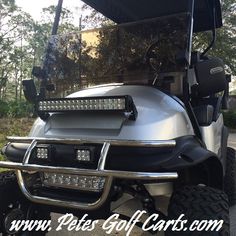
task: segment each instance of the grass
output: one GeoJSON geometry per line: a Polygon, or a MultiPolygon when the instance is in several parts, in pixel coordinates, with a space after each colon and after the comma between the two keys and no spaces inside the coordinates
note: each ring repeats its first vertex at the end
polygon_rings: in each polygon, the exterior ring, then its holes
{"type": "MultiPolygon", "coordinates": [[[[7,142],[6,137],[9,136],[27,136],[27,135],[29,132],[34,121],[34,119],[30,118],[2,118],[4,119],[0,119],[0,150],[7,142]]],[[[3,160],[4,158],[0,153],[0,160],[3,160]]]]}

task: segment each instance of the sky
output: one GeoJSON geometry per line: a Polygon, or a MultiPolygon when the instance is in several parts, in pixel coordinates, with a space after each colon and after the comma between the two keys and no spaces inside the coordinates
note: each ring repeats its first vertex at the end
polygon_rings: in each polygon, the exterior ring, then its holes
{"type": "MultiPolygon", "coordinates": [[[[23,11],[27,12],[28,13],[36,20],[40,20],[40,16],[43,8],[47,7],[51,5],[57,5],[58,1],[59,0],[15,0],[17,6],[21,7],[23,11]]],[[[76,14],[74,14],[74,16],[78,16],[74,18],[76,22],[80,22],[78,20],[81,14],[82,14],[81,10],[82,2],[79,0],[64,0],[63,5],[65,7],[69,9],[76,14]]]]}

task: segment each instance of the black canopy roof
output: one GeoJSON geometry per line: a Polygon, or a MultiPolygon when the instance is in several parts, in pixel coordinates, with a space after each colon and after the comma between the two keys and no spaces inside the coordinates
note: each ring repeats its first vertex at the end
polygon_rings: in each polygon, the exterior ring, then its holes
{"type": "MultiPolygon", "coordinates": [[[[146,19],[158,17],[166,15],[176,14],[184,12],[191,12],[191,4],[192,0],[83,0],[84,2],[103,14],[105,16],[109,18],[118,24],[136,21],[146,19]]],[[[216,27],[218,28],[222,26],[222,22],[221,7],[220,0],[195,0],[194,21],[194,32],[197,32],[211,30],[213,27],[213,16],[212,12],[213,4],[215,4],[216,8],[216,27]]]]}

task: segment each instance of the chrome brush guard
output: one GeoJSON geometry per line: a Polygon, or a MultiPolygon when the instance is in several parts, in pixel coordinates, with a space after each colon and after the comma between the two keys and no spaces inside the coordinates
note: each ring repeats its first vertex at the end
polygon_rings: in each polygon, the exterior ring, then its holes
{"type": "Polygon", "coordinates": [[[6,161],[0,161],[0,167],[15,170],[20,188],[24,195],[32,202],[60,207],[72,208],[80,210],[95,210],[102,206],[107,199],[111,189],[113,179],[117,178],[122,179],[145,180],[169,180],[178,178],[178,174],[175,172],[161,172],[157,173],[153,172],[138,172],[128,171],[106,170],[105,167],[107,155],[111,146],[121,146],[144,147],[174,147],[176,144],[175,140],[161,141],[142,141],[120,140],[112,140],[106,141],[92,140],[70,139],[35,138],[33,137],[8,137],[8,142],[23,143],[30,143],[30,144],[24,156],[22,163],[6,161]],[[31,193],[27,188],[23,174],[24,172],[29,173],[44,172],[66,174],[105,177],[105,184],[100,198],[96,201],[92,203],[88,203],[69,201],[62,200],[40,196],[37,196],[31,193]],[[52,143],[63,144],[87,144],[92,143],[103,144],[98,163],[97,169],[83,169],[67,167],[59,167],[47,165],[29,164],[29,162],[32,152],[37,145],[38,144],[54,144],[52,143]]]}

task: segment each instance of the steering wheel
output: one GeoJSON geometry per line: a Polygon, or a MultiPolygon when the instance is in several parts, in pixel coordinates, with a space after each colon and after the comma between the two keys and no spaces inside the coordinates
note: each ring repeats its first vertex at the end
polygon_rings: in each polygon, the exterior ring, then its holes
{"type": "Polygon", "coordinates": [[[159,72],[160,69],[162,64],[160,56],[159,47],[159,40],[156,41],[150,45],[146,51],[144,59],[145,63],[147,63],[155,72],[159,72]]]}

